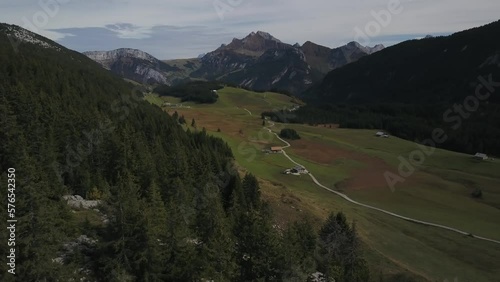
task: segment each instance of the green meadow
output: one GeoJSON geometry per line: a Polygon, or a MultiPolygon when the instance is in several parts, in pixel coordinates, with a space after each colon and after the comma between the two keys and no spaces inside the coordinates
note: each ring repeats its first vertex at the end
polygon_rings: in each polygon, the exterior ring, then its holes
{"type": "MultiPolygon", "coordinates": [[[[310,217],[319,221],[333,211],[343,211],[355,224],[363,243],[365,254],[371,268],[374,280],[398,273],[405,273],[422,281],[488,281],[500,281],[500,244],[483,241],[456,233],[409,222],[372,210],[351,204],[340,197],[314,184],[308,175],[295,176],[282,174],[283,170],[296,166],[281,154],[264,154],[261,149],[285,145],[263,128],[260,112],[293,107],[292,97],[273,93],[259,93],[228,87],[219,91],[219,100],[215,104],[207,105],[188,104],[191,108],[164,108],[169,113],[176,111],[188,121],[195,118],[198,131],[203,127],[209,132],[224,139],[232,148],[238,165],[245,171],[255,174],[262,182],[262,195],[275,207],[277,220],[285,223],[303,217],[310,217]]],[[[422,153],[423,148],[415,143],[394,137],[386,138],[376,138],[374,130],[355,130],[293,124],[276,124],[271,130],[278,131],[282,128],[293,128],[300,134],[301,140],[290,142],[292,147],[286,149],[289,156],[306,167],[324,185],[342,192],[357,201],[420,220],[446,225],[480,236],[500,240],[500,164],[499,160],[477,161],[468,155],[438,149],[424,148],[429,154],[422,153]],[[387,171],[399,176],[398,168],[402,159],[409,160],[411,155],[415,157],[410,163],[414,171],[391,188],[385,177],[387,171]],[[474,198],[470,195],[476,189],[482,190],[482,199],[474,198]]],[[[158,97],[146,97],[150,102],[159,105],[172,98],[158,97]]]]}

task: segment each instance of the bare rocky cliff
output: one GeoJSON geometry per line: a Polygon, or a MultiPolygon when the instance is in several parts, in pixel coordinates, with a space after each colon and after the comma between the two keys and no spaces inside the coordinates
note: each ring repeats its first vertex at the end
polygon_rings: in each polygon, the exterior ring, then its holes
{"type": "Polygon", "coordinates": [[[176,68],[172,67],[157,59],[151,55],[143,51],[136,49],[123,48],[110,51],[97,51],[83,52],[86,56],[102,65],[105,68],[125,78],[145,84],[169,84],[172,82],[169,76],[169,72],[175,72],[176,68]]]}

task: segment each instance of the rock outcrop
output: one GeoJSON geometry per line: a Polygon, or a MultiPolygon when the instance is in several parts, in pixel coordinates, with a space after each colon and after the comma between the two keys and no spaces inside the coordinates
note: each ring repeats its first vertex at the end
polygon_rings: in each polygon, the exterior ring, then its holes
{"type": "Polygon", "coordinates": [[[78,209],[91,209],[95,208],[101,204],[101,201],[97,200],[86,200],[81,197],[82,196],[76,195],[66,195],[62,197],[67,203],[71,208],[78,209]]]}
{"type": "Polygon", "coordinates": [[[144,84],[171,84],[169,73],[179,70],[157,59],[151,55],[141,50],[135,49],[122,48],[110,51],[95,51],[83,52],[86,56],[95,61],[105,68],[125,78],[144,84]]]}
{"type": "Polygon", "coordinates": [[[44,48],[50,48],[59,51],[62,49],[53,42],[51,42],[45,38],[41,37],[41,36],[23,28],[17,26],[11,25],[5,25],[1,28],[6,27],[5,33],[10,37],[11,43],[14,48],[17,48],[17,44],[24,43],[32,44],[40,46],[44,48]]]}

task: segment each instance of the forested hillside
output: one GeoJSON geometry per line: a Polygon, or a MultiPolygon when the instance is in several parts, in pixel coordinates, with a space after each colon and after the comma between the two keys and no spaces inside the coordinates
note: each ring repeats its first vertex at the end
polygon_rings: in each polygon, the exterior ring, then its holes
{"type": "MultiPolygon", "coordinates": [[[[461,102],[468,96],[475,94],[476,85],[483,82],[478,80],[478,76],[484,76],[488,81],[488,76],[500,73],[500,38],[493,36],[500,32],[500,20],[487,25],[456,33],[449,36],[427,38],[419,40],[409,40],[362,58],[358,61],[332,71],[325,77],[323,81],[304,94],[312,101],[358,104],[377,103],[406,103],[419,104],[461,102]]],[[[500,98],[492,96],[490,102],[500,103],[500,98]]]]}
{"type": "Polygon", "coordinates": [[[500,100],[497,94],[500,90],[500,40],[497,35],[500,31],[500,20],[488,25],[456,33],[450,36],[407,41],[362,58],[358,61],[330,72],[323,81],[303,94],[303,98],[313,107],[305,107],[296,112],[293,120],[300,122],[315,123],[339,123],[341,127],[358,128],[378,128],[390,131],[393,135],[412,140],[421,140],[431,138],[434,128],[442,128],[448,136],[447,140],[438,146],[448,149],[470,153],[483,152],[499,155],[500,151],[498,140],[500,136],[500,100]]]}
{"type": "MultiPolygon", "coordinates": [[[[332,215],[318,235],[307,221],[296,223],[282,230],[273,227],[271,210],[260,198],[259,185],[255,177],[248,175],[241,179],[234,167],[231,150],[222,140],[208,136],[205,131],[187,132],[173,119],[156,107],[142,101],[141,93],[79,53],[67,50],[44,38],[43,45],[16,41],[15,49],[6,34],[13,36],[18,27],[0,25],[0,183],[7,184],[7,169],[15,168],[16,266],[14,276],[3,270],[0,275],[1,281],[285,281],[305,281],[311,273],[320,270],[332,281],[367,281],[368,275],[355,231],[342,214],[332,215]],[[81,222],[75,216],[81,212],[70,209],[61,196],[70,194],[103,201],[99,208],[106,218],[100,222],[86,218],[81,222]],[[68,248],[82,234],[91,239],[84,248],[68,248]]],[[[8,254],[7,244],[0,244],[0,253],[8,254]]],[[[1,231],[0,240],[6,243],[8,234],[1,231]]],[[[6,215],[8,206],[1,204],[0,213],[6,215]]],[[[0,196],[6,200],[7,189],[1,189],[0,196]]],[[[0,260],[6,268],[6,255],[0,260]]]]}

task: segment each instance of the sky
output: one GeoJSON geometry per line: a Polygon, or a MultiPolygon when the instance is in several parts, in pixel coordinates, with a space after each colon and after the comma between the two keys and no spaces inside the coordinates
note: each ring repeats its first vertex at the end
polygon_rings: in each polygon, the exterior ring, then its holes
{"type": "Polygon", "coordinates": [[[233,38],[242,38],[254,31],[265,31],[284,42],[292,44],[310,41],[333,48],[354,41],[370,46],[381,44],[388,46],[410,39],[419,38],[429,35],[445,35],[500,20],[500,0],[308,0],[184,0],[180,1],[158,0],[0,0],[0,22],[15,24],[47,37],[71,49],[79,51],[98,51],[122,48],[134,48],[143,50],[160,59],[190,58],[212,51],[224,43],[230,43],[233,38]]]}

